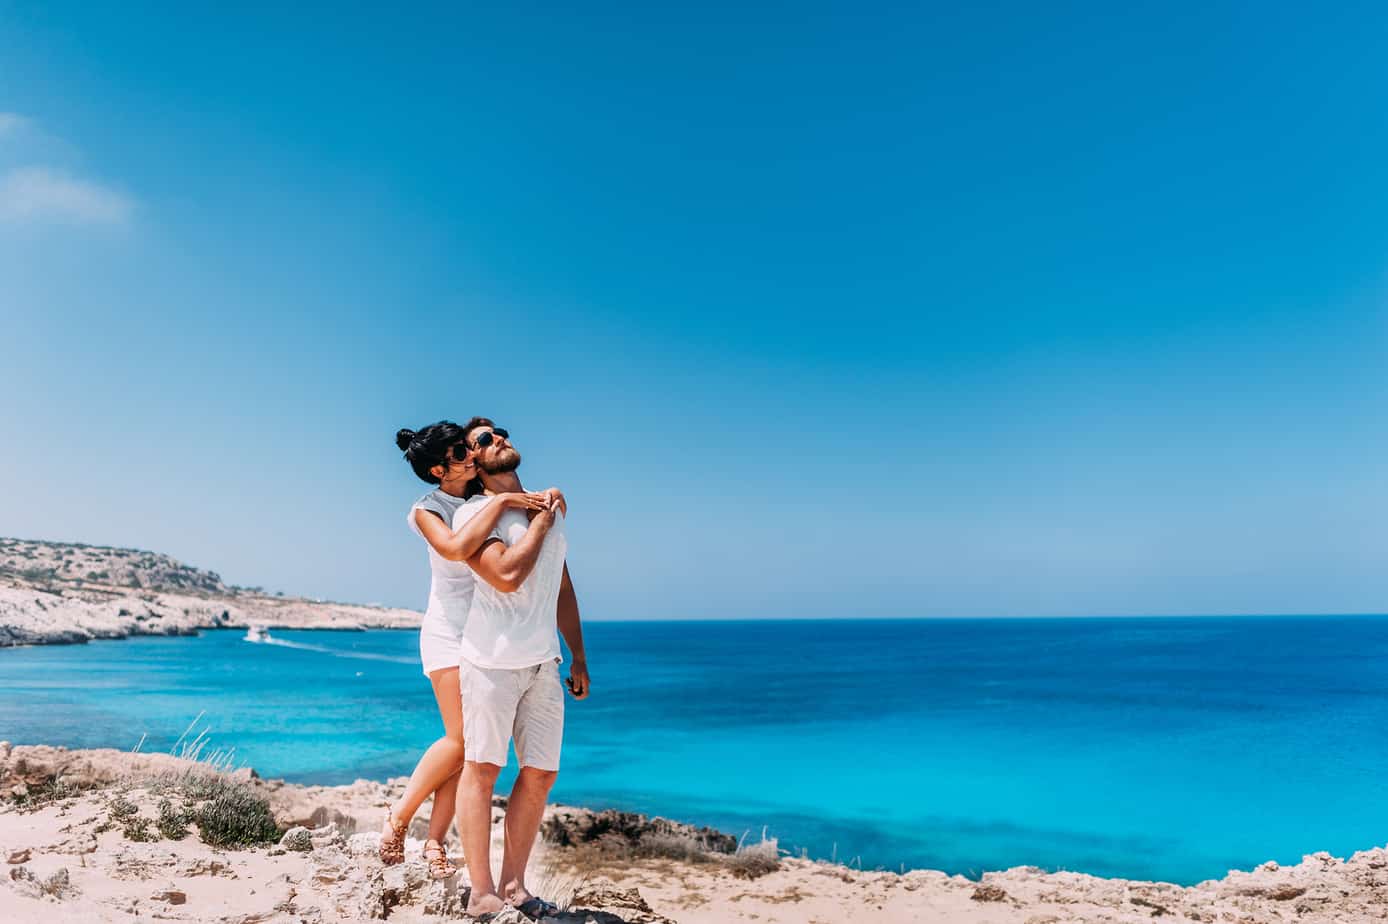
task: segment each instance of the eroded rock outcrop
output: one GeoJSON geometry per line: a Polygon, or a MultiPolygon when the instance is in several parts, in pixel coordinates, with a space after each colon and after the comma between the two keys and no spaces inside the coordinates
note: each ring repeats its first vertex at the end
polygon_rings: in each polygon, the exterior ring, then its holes
{"type": "Polygon", "coordinates": [[[330,628],[417,627],[421,615],[409,610],[326,602],[267,594],[257,589],[226,585],[217,574],[190,566],[165,555],[130,549],[0,538],[0,646],[76,643],[141,635],[189,635],[208,628],[244,628],[253,623],[289,628],[330,628]]]}

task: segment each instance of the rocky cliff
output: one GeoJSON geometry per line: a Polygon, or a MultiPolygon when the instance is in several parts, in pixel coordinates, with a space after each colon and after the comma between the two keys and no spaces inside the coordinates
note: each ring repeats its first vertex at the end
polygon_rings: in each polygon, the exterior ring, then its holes
{"type": "Polygon", "coordinates": [[[135,635],[183,635],[210,628],[242,628],[256,622],[282,628],[397,628],[417,626],[421,615],[409,610],[318,601],[267,594],[258,589],[227,585],[216,573],[192,567],[166,555],[139,550],[6,538],[0,538],[0,647],[29,644],[74,643],[99,638],[120,638],[135,635]]]}

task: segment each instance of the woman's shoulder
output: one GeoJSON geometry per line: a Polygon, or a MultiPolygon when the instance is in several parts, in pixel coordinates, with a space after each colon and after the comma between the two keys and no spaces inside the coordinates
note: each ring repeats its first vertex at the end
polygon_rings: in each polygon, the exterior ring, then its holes
{"type": "Polygon", "coordinates": [[[410,511],[420,508],[429,509],[436,509],[442,506],[442,503],[438,497],[438,491],[431,491],[421,496],[411,503],[410,511]]]}
{"type": "Polygon", "coordinates": [[[422,509],[439,514],[447,521],[451,519],[454,513],[464,502],[462,498],[456,497],[440,490],[436,490],[422,496],[412,503],[408,514],[412,517],[415,510],[422,509]]]}

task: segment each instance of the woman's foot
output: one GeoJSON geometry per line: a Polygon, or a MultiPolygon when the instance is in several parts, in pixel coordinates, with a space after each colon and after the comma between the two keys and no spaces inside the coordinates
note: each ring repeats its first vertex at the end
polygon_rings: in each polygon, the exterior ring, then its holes
{"type": "Polygon", "coordinates": [[[409,822],[396,819],[392,811],[388,811],[383,824],[379,853],[380,860],[386,865],[395,865],[404,861],[404,842],[409,822]]]}
{"type": "Polygon", "coordinates": [[[423,851],[423,856],[428,866],[430,877],[436,880],[449,879],[457,873],[457,868],[448,861],[445,848],[440,841],[430,838],[425,844],[423,851]]]}

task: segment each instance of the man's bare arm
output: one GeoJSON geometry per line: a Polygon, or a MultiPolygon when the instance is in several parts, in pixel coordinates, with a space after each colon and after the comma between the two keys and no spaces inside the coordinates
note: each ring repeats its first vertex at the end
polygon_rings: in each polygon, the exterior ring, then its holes
{"type": "Polygon", "coordinates": [[[568,569],[565,562],[558,599],[556,615],[557,626],[569,648],[572,656],[570,671],[570,688],[576,699],[587,698],[590,686],[578,602],[568,569]]]}
{"type": "Polygon", "coordinates": [[[530,574],[537,560],[545,537],[553,523],[555,514],[551,508],[538,512],[521,540],[509,547],[499,539],[491,538],[467,562],[476,574],[497,590],[508,593],[517,591],[530,574]]]}

